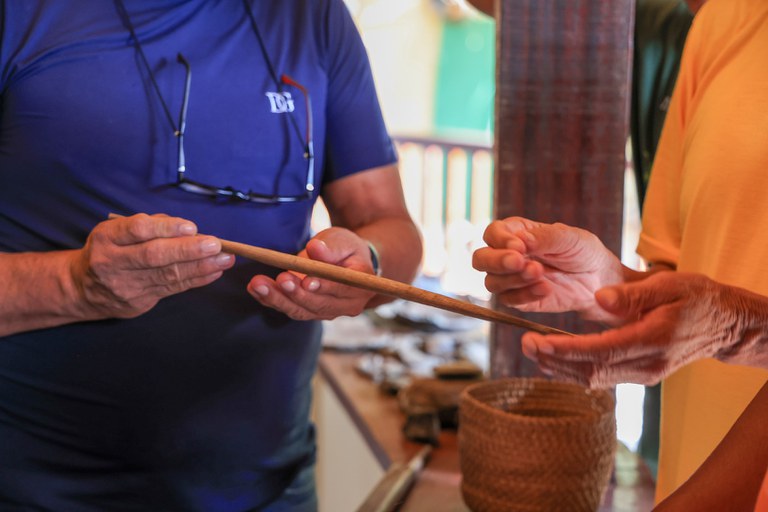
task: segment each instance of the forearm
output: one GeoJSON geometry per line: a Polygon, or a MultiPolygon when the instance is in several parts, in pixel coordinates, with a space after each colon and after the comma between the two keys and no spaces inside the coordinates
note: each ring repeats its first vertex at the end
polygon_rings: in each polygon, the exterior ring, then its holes
{"type": "Polygon", "coordinates": [[[727,305],[734,319],[732,328],[730,332],[731,340],[724,348],[717,353],[716,357],[725,362],[735,364],[741,364],[759,367],[768,368],[768,297],[756,294],[740,288],[732,287],[724,287],[721,301],[727,305]]]}
{"type": "Polygon", "coordinates": [[[78,300],[78,292],[71,277],[71,263],[74,251],[58,251],[45,253],[0,253],[0,293],[3,297],[0,301],[0,336],[61,325],[85,319],[78,300]]]}
{"type": "Polygon", "coordinates": [[[752,510],[768,465],[768,431],[765,427],[768,416],[768,385],[765,385],[748,406],[725,437],[712,453],[686,483],[660,504],[654,511],[723,510],[752,510]]]}
{"type": "MultiPolygon", "coordinates": [[[[365,171],[336,181],[327,186],[323,195],[333,226],[347,229],[374,245],[380,256],[380,264],[384,277],[404,282],[410,282],[416,275],[422,256],[422,243],[419,233],[408,212],[401,187],[398,169],[395,164],[365,171]]],[[[392,297],[376,296],[366,306],[371,307],[390,301],[392,297]]]]}

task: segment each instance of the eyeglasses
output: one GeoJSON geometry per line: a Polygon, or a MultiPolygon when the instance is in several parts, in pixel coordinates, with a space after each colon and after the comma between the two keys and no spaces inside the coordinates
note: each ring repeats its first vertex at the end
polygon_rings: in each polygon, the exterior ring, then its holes
{"type": "Polygon", "coordinates": [[[306,88],[285,74],[281,76],[281,83],[296,88],[304,95],[307,119],[307,127],[303,138],[304,148],[304,158],[307,162],[306,178],[304,192],[298,195],[260,194],[251,190],[245,191],[236,189],[230,186],[224,187],[211,186],[188,178],[184,148],[184,137],[186,126],[187,109],[191,83],[191,66],[180,52],[177,57],[178,62],[185,66],[186,73],[182,105],[179,117],[178,128],[173,132],[177,140],[178,151],[177,156],[177,179],[176,186],[187,192],[211,196],[220,196],[249,202],[270,204],[295,202],[311,199],[314,191],[314,160],[313,137],[313,124],[310,95],[306,88]]]}
{"type": "MultiPolygon", "coordinates": [[[[299,89],[304,96],[307,116],[307,127],[302,141],[304,145],[304,158],[307,162],[307,172],[304,190],[301,194],[292,196],[281,195],[277,193],[278,183],[274,184],[274,194],[260,194],[251,190],[243,191],[230,187],[216,187],[188,179],[184,149],[184,138],[191,81],[191,66],[180,52],[177,56],[177,61],[184,65],[186,71],[182,104],[177,127],[162,94],[122,0],[117,0],[118,11],[128,29],[137,51],[149,76],[152,85],[158,96],[167,119],[177,140],[178,147],[177,162],[177,181],[175,185],[188,192],[212,196],[220,196],[248,202],[273,204],[280,203],[288,203],[311,199],[314,191],[314,169],[313,122],[310,96],[306,88],[285,74],[278,80],[248,0],[242,0],[270,74],[278,85],[279,93],[283,93],[282,86],[286,85],[299,89]]],[[[292,115],[289,119],[301,139],[302,135],[295,119],[292,115]]]]}

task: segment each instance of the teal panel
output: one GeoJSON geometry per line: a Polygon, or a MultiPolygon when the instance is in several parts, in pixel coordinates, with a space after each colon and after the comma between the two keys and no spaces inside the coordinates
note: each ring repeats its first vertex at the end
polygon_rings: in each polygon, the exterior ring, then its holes
{"type": "Polygon", "coordinates": [[[495,22],[485,16],[457,21],[446,21],[444,26],[438,68],[437,90],[435,96],[435,128],[438,133],[445,134],[456,132],[474,131],[488,133],[493,130],[493,120],[495,77],[495,22]]]}

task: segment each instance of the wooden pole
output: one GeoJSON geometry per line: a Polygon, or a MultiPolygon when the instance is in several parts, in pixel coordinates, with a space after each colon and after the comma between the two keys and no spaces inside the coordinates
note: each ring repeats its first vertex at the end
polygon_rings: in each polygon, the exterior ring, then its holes
{"type": "MultiPolygon", "coordinates": [[[[609,248],[620,254],[623,210],[623,179],[626,166],[625,149],[627,143],[631,61],[634,19],[634,0],[496,0],[497,44],[495,151],[496,164],[494,217],[522,216],[545,222],[561,222],[585,228],[597,234],[609,248]]],[[[522,356],[519,339],[523,331],[514,326],[497,324],[492,327],[491,372],[495,377],[539,375],[535,366],[522,356]]],[[[570,332],[585,332],[597,329],[573,315],[558,315],[552,324],[570,332]]],[[[535,319],[541,315],[524,314],[526,318],[535,319]]]]}

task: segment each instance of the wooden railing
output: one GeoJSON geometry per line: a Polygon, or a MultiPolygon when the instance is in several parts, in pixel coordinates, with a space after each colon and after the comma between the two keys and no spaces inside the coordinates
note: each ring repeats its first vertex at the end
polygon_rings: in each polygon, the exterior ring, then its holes
{"type": "MultiPolygon", "coordinates": [[[[490,143],[476,143],[455,139],[413,136],[394,136],[394,140],[398,149],[400,172],[408,209],[423,234],[425,252],[421,272],[427,276],[440,278],[442,287],[449,292],[483,298],[487,296],[480,275],[471,268],[471,253],[482,244],[482,233],[491,220],[493,208],[493,158],[490,143]]],[[[327,215],[320,206],[316,211],[314,225],[320,229],[327,224],[327,215]]]]}
{"type": "Polygon", "coordinates": [[[477,144],[453,139],[399,136],[394,138],[398,147],[400,159],[400,169],[407,205],[412,216],[421,229],[425,246],[425,253],[422,270],[425,275],[440,277],[443,288],[450,292],[479,296],[485,296],[482,280],[471,268],[471,254],[482,242],[482,232],[491,220],[493,208],[493,161],[490,144],[477,144]]]}

